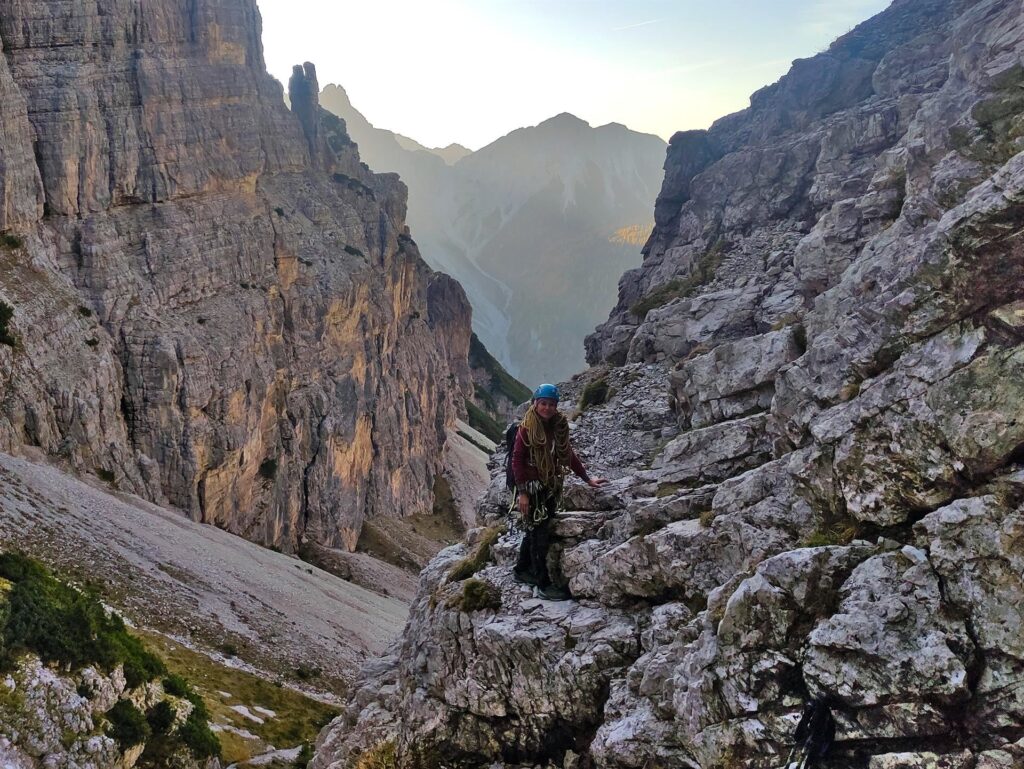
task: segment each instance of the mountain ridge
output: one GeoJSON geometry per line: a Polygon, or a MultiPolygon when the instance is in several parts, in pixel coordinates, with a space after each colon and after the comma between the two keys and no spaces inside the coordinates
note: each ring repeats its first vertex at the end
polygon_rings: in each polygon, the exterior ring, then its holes
{"type": "Polygon", "coordinates": [[[660,138],[611,123],[595,128],[571,113],[560,113],[534,126],[517,128],[446,167],[419,153],[396,152],[392,132],[372,127],[353,107],[340,86],[327,86],[323,105],[345,119],[371,168],[397,172],[410,189],[410,222],[426,258],[434,267],[455,276],[466,289],[474,309],[474,329],[483,342],[511,373],[532,382],[563,378],[582,366],[582,339],[602,318],[598,307],[609,303],[622,270],[639,258],[635,246],[614,237],[622,227],[647,227],[665,145],[660,138]]]}

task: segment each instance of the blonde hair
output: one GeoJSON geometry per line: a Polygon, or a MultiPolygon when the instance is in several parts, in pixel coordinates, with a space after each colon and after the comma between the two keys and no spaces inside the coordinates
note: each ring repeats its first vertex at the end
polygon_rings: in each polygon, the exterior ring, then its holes
{"type": "Polygon", "coordinates": [[[553,446],[548,447],[548,438],[543,419],[536,413],[535,404],[531,404],[520,425],[523,432],[524,444],[529,450],[531,463],[536,467],[540,481],[544,486],[553,487],[560,484],[571,457],[568,421],[564,415],[558,412],[551,418],[553,446]]]}

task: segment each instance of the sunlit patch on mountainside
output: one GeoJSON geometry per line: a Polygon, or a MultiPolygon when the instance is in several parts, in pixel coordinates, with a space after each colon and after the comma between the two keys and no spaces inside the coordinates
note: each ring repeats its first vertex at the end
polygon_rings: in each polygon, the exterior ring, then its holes
{"type": "Polygon", "coordinates": [[[632,224],[615,230],[609,238],[609,242],[615,245],[627,245],[631,246],[642,247],[649,237],[653,229],[653,222],[642,224],[632,224]]]}

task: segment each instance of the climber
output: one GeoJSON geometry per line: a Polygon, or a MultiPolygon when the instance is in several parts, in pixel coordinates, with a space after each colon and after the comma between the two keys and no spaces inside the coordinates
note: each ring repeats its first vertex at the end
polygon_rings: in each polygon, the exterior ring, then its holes
{"type": "Polygon", "coordinates": [[[566,417],[558,411],[559,391],[554,384],[542,384],[534,391],[531,403],[516,433],[511,463],[516,486],[516,505],[526,531],[520,550],[514,573],[517,580],[536,586],[544,597],[560,601],[569,597],[566,591],[552,584],[547,563],[554,514],[560,502],[566,469],[570,469],[591,487],[598,487],[608,482],[602,478],[590,478],[584,466],[573,450],[569,438],[569,425],[566,417]]]}

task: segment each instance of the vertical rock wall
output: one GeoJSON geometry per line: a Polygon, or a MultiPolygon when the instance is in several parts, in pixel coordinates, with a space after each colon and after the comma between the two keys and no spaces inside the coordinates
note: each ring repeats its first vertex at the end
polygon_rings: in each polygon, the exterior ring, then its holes
{"type": "Polygon", "coordinates": [[[0,298],[14,308],[15,347],[0,345],[4,394],[0,412],[0,445],[8,451],[29,443],[116,484],[263,543],[292,548],[304,534],[322,543],[353,548],[366,515],[403,515],[428,509],[446,424],[453,422],[468,380],[469,307],[457,286],[450,292],[447,328],[437,330],[429,323],[429,286],[434,280],[404,228],[405,188],[394,176],[375,176],[360,164],[352,143],[329,146],[284,107],[281,87],[264,71],[259,13],[253,0],[17,2],[0,1],[0,92],[5,96],[0,131],[0,227],[17,237],[0,246],[0,298]]]}

